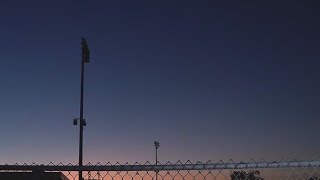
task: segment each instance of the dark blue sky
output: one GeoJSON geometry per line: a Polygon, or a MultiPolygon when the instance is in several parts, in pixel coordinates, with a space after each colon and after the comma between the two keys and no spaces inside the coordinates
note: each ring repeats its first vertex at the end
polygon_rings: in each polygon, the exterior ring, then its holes
{"type": "Polygon", "coordinates": [[[320,64],[320,3],[316,1],[261,3],[194,1],[143,1],[135,2],[96,1],[71,2],[59,1],[0,1],[1,38],[0,95],[1,122],[0,137],[0,151],[1,163],[28,162],[77,162],[78,152],[78,128],[72,125],[72,119],[79,116],[80,59],[81,53],[80,37],[86,36],[91,52],[91,62],[86,64],[85,115],[88,125],[85,129],[84,161],[117,162],[154,161],[153,139],[161,143],[159,154],[160,161],[195,160],[206,160],[262,158],[275,159],[294,156],[311,157],[320,154],[319,134],[320,100],[319,68],[320,64]]]}

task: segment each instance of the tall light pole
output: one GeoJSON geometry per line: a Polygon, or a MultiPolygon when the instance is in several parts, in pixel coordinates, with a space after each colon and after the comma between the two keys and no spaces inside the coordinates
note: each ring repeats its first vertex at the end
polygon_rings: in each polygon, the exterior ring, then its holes
{"type": "MultiPolygon", "coordinates": [[[[81,45],[82,43],[82,49],[81,68],[81,78],[80,97],[80,118],[78,119],[74,119],[73,124],[76,125],[77,125],[77,120],[79,120],[80,129],[79,136],[80,136],[79,141],[79,166],[83,166],[83,127],[87,125],[86,124],[84,117],[83,119],[83,105],[84,99],[83,95],[84,91],[84,65],[85,63],[89,63],[90,56],[90,52],[88,47],[87,42],[85,38],[80,39],[82,40],[81,45]]],[[[79,180],[82,180],[82,172],[83,171],[79,170],[79,180]]]]}
{"type": "MultiPolygon", "coordinates": [[[[159,142],[155,141],[154,140],[154,144],[156,152],[156,161],[155,165],[157,166],[158,160],[158,152],[157,154],[158,150],[159,146],[160,146],[159,142]]],[[[156,180],[158,179],[158,170],[156,170],[156,180]]]]}

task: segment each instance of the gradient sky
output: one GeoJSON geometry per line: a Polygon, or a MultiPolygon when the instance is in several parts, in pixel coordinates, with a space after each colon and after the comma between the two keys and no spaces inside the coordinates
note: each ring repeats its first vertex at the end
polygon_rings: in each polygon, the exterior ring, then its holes
{"type": "Polygon", "coordinates": [[[211,1],[91,1],[26,1],[2,0],[0,4],[1,39],[0,50],[0,100],[0,164],[30,162],[45,163],[52,162],[76,163],[78,159],[78,127],[72,125],[72,119],[79,116],[81,36],[86,36],[91,52],[91,62],[86,64],[85,91],[85,118],[87,122],[84,133],[84,162],[154,162],[154,140],[160,141],[159,158],[160,162],[183,160],[201,161],[212,160],[224,160],[273,159],[296,157],[311,157],[320,155],[319,133],[320,101],[320,22],[320,1],[306,1],[281,3],[243,2],[235,1],[226,3],[211,1]]]}

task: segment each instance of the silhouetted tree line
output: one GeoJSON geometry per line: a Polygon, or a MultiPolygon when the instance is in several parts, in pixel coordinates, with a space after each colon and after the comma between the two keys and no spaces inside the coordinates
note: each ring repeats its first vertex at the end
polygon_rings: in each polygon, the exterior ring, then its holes
{"type": "MultiPolygon", "coordinates": [[[[231,175],[231,180],[264,180],[264,179],[260,177],[260,172],[258,171],[251,171],[247,172],[243,171],[233,171],[231,175]]],[[[316,177],[311,177],[306,180],[320,180],[320,178],[316,177]]]]}
{"type": "Polygon", "coordinates": [[[264,180],[264,179],[260,177],[260,171],[251,171],[247,172],[243,171],[233,171],[233,173],[231,175],[231,180],[264,180]]]}

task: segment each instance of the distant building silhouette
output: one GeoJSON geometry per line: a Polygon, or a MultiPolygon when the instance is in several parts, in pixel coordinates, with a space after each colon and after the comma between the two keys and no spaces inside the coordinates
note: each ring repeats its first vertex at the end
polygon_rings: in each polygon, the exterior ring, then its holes
{"type": "Polygon", "coordinates": [[[0,179],[3,180],[69,180],[63,173],[59,172],[50,172],[38,171],[34,171],[32,172],[0,172],[0,179]]]}
{"type": "Polygon", "coordinates": [[[251,171],[247,172],[243,171],[233,171],[233,173],[231,175],[231,180],[265,180],[262,178],[258,176],[260,176],[260,172],[258,171],[251,171]]]}

